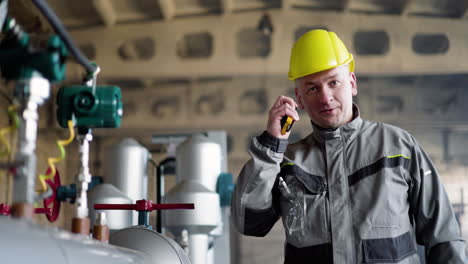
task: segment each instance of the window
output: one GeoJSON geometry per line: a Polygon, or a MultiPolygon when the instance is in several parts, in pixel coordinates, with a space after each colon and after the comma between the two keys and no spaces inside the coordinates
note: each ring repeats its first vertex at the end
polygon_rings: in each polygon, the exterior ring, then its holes
{"type": "Polygon", "coordinates": [[[186,34],[182,39],[177,42],[177,54],[182,58],[207,58],[211,56],[213,51],[213,38],[210,33],[204,32],[205,33],[186,34]]]}
{"type": "Polygon", "coordinates": [[[449,39],[445,34],[441,33],[436,33],[432,34],[417,34],[413,37],[412,42],[412,48],[415,53],[423,55],[438,54],[442,54],[447,52],[449,48],[449,39]]]}
{"type": "Polygon", "coordinates": [[[386,31],[379,30],[374,31],[359,31],[354,34],[354,47],[357,54],[362,55],[383,55],[389,51],[389,37],[386,31]]]}

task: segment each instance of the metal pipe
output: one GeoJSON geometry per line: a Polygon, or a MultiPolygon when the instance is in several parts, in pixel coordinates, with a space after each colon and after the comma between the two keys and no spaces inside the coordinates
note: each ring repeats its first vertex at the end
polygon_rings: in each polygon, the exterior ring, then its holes
{"type": "Polygon", "coordinates": [[[92,176],[89,171],[89,142],[92,141],[92,136],[90,130],[84,135],[79,135],[78,138],[80,142],[79,152],[80,158],[80,166],[79,173],[77,177],[77,181],[76,216],[78,218],[88,218],[87,194],[88,186],[91,181],[92,176]]]}
{"type": "Polygon", "coordinates": [[[86,236],[89,235],[90,229],[90,219],[87,217],[80,218],[76,217],[72,219],[72,232],[76,234],[81,234],[86,236]]]}
{"type": "Polygon", "coordinates": [[[80,161],[80,167],[79,172],[77,176],[77,188],[76,207],[75,216],[72,220],[72,232],[80,234],[88,235],[90,231],[90,224],[88,204],[87,197],[87,192],[89,184],[91,181],[92,177],[89,171],[89,144],[92,139],[91,129],[87,129],[86,133],[78,136],[78,140],[80,141],[79,151],[80,161]]]}
{"type": "Polygon", "coordinates": [[[189,244],[188,242],[189,252],[189,256],[192,263],[197,264],[202,264],[207,263],[208,257],[208,252],[209,236],[206,234],[189,234],[188,239],[189,237],[189,244]]]}
{"type": "Polygon", "coordinates": [[[19,137],[18,142],[18,151],[16,155],[15,160],[25,161],[23,165],[18,167],[14,178],[13,197],[13,215],[19,217],[32,218],[33,212],[33,206],[35,194],[36,155],[35,155],[37,132],[38,122],[39,116],[38,111],[38,107],[43,104],[50,95],[50,84],[48,80],[42,77],[42,75],[34,70],[24,68],[21,74],[22,78],[18,81],[15,92],[15,96],[20,100],[22,109],[18,133],[19,137]]]}
{"type": "Polygon", "coordinates": [[[140,211],[138,215],[138,225],[142,225],[143,226],[148,227],[149,223],[149,211],[140,211]]]}
{"type": "Polygon", "coordinates": [[[10,162],[4,163],[0,162],[0,169],[4,170],[8,170],[12,169],[16,167],[23,166],[25,164],[24,161],[16,160],[12,162],[10,162]]]}
{"type": "Polygon", "coordinates": [[[107,226],[107,222],[106,213],[104,212],[98,212],[96,218],[96,223],[94,224],[93,231],[93,238],[102,242],[107,243],[108,243],[109,239],[109,227],[107,226]]]}
{"type": "MultiPolygon", "coordinates": [[[[175,162],[175,158],[171,157],[165,159],[157,166],[156,183],[156,201],[157,205],[162,203],[162,198],[164,195],[165,190],[164,181],[164,175],[167,165],[175,162]]],[[[156,223],[156,231],[160,233],[162,233],[162,215],[159,211],[157,214],[156,223]]],[[[176,165],[172,164],[172,173],[175,169],[175,166],[176,165]]],[[[153,160],[152,162],[155,164],[153,160]]]]}

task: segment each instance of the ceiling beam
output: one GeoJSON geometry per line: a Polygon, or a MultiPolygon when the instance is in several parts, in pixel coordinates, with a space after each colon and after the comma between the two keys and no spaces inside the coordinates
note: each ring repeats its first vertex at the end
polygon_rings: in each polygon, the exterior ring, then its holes
{"type": "Polygon", "coordinates": [[[465,7],[463,8],[465,8],[461,13],[461,18],[466,19],[468,18],[468,2],[465,2],[465,7]]]}
{"type": "Polygon", "coordinates": [[[346,12],[347,11],[349,11],[350,5],[351,0],[342,0],[342,10],[346,12]]]}
{"type": "Polygon", "coordinates": [[[169,20],[175,17],[175,4],[173,0],[157,0],[162,14],[164,20],[169,20]]]}
{"type": "Polygon", "coordinates": [[[412,1],[413,0],[403,0],[402,2],[400,14],[402,16],[407,16],[409,12],[410,8],[409,7],[412,1]]]}
{"type": "Polygon", "coordinates": [[[111,0],[95,0],[91,2],[99,15],[102,21],[107,27],[111,27],[115,25],[117,21],[117,16],[115,11],[112,5],[111,0]]]}
{"type": "Polygon", "coordinates": [[[232,13],[233,9],[233,0],[221,0],[221,11],[223,14],[227,14],[232,13]]]}
{"type": "Polygon", "coordinates": [[[266,7],[267,5],[265,0],[265,2],[253,1],[244,1],[246,2],[238,3],[236,6],[236,11],[239,10],[251,11],[254,9],[263,9],[263,11],[266,7]]]}

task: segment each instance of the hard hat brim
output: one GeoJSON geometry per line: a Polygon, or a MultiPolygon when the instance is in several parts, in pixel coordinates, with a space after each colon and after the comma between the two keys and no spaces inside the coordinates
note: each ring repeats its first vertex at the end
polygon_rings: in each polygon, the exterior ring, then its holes
{"type": "Polygon", "coordinates": [[[350,72],[354,72],[355,68],[354,58],[353,58],[352,54],[348,54],[350,55],[350,58],[341,64],[331,65],[328,67],[326,67],[319,71],[306,72],[306,73],[299,74],[295,76],[291,76],[291,72],[288,73],[288,79],[292,81],[293,81],[299,78],[313,74],[324,71],[328,70],[341,66],[348,64],[349,66],[349,70],[350,72]]]}

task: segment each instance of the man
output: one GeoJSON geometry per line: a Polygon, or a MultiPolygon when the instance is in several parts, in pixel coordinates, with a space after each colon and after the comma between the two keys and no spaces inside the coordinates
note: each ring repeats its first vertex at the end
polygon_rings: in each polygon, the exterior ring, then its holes
{"type": "Polygon", "coordinates": [[[291,98],[280,96],[270,110],[267,129],[262,135],[252,139],[249,152],[252,158],[246,163],[239,176],[232,201],[232,216],[237,229],[245,235],[265,236],[281,216],[286,233],[285,252],[285,263],[405,263],[422,263],[416,253],[416,244],[425,245],[426,263],[465,263],[464,244],[450,204],[437,172],[429,158],[412,136],[404,130],[386,124],[362,120],[357,106],[351,100],[358,93],[353,58],[335,33],[322,30],[314,30],[306,33],[295,43],[291,55],[289,78],[295,81],[297,103],[291,98]],[[312,122],[313,132],[298,143],[287,145],[288,133],[281,135],[280,121],[285,114],[298,122],[299,118],[296,107],[305,110],[312,122]]]}

